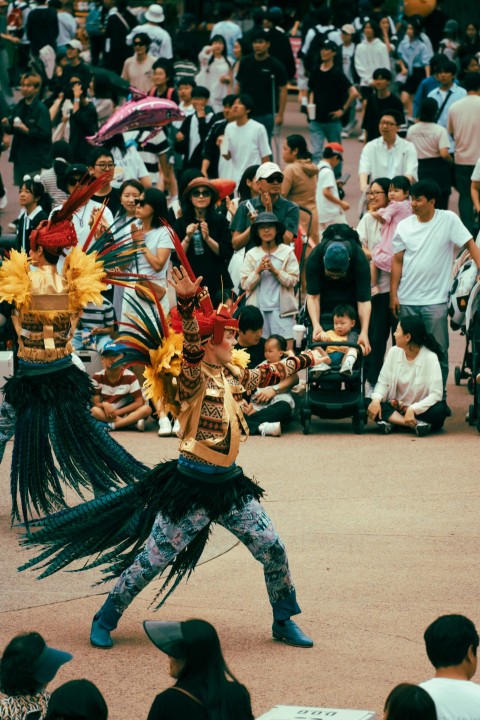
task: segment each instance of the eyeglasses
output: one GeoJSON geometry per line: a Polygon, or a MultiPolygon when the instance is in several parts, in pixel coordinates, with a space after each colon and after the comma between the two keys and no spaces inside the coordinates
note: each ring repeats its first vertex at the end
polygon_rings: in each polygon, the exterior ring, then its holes
{"type": "Polygon", "coordinates": [[[385,126],[397,126],[397,124],[396,122],[382,121],[384,120],[380,121],[380,125],[385,126]]]}
{"type": "Polygon", "coordinates": [[[70,81],[69,84],[72,88],[73,87],[77,85],[81,85],[81,82],[78,80],[72,80],[74,81],[70,81]]]}
{"type": "Polygon", "coordinates": [[[193,190],[191,194],[193,198],[194,197],[196,198],[203,197],[211,197],[211,191],[208,189],[200,189],[196,190],[193,190]]]}
{"type": "Polygon", "coordinates": [[[371,191],[367,193],[368,198],[369,197],[375,197],[378,195],[383,195],[387,194],[383,191],[371,191]]]}
{"type": "Polygon", "coordinates": [[[270,184],[278,183],[282,183],[283,181],[283,175],[279,173],[275,174],[274,174],[267,178],[261,178],[264,179],[270,184]]]}
{"type": "Polygon", "coordinates": [[[111,162],[112,163],[96,163],[95,166],[102,170],[111,170],[115,168],[115,163],[111,162]]]}
{"type": "Polygon", "coordinates": [[[134,201],[135,205],[139,207],[143,207],[146,205],[146,201],[144,199],[136,198],[134,201]]]}

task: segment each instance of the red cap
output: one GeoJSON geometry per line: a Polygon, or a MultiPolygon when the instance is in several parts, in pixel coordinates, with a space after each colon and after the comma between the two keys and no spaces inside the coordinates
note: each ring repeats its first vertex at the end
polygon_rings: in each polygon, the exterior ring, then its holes
{"type": "Polygon", "coordinates": [[[339,143],[335,142],[330,142],[332,143],[328,143],[323,147],[325,148],[329,148],[336,153],[338,153],[343,155],[344,151],[344,150],[343,146],[339,143]]]}

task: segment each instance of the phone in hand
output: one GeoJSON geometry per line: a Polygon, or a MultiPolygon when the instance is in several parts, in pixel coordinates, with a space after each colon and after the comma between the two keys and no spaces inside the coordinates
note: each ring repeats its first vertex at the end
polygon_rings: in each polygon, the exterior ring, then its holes
{"type": "Polygon", "coordinates": [[[350,173],[346,173],[345,175],[340,178],[339,182],[341,185],[345,185],[348,181],[350,179],[351,175],[350,173]]]}
{"type": "Polygon", "coordinates": [[[251,201],[249,200],[248,199],[245,203],[247,209],[250,215],[252,215],[256,217],[258,214],[257,210],[254,207],[251,201]]]}

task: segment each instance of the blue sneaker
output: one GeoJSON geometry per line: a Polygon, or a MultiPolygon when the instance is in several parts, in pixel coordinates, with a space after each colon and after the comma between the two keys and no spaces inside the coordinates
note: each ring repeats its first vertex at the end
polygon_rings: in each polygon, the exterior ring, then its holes
{"type": "Polygon", "coordinates": [[[286,621],[280,626],[278,622],[274,621],[272,627],[272,634],[274,639],[296,647],[300,647],[309,648],[313,646],[313,640],[304,634],[296,623],[290,619],[286,621]]]}

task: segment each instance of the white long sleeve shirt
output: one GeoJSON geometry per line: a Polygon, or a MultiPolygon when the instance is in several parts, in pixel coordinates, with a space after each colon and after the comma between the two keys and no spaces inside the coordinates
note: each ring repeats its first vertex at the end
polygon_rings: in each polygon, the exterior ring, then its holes
{"type": "Polygon", "coordinates": [[[421,414],[443,399],[443,385],[440,365],[437,355],[423,346],[414,360],[407,360],[404,350],[394,345],[388,352],[371,398],[382,402],[396,400],[407,406],[412,408],[416,415],[421,414]]]}

